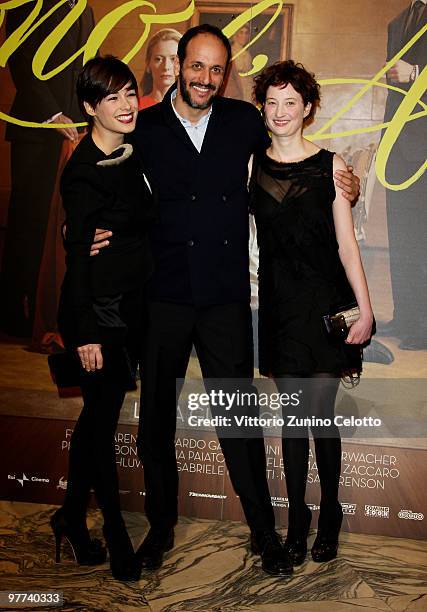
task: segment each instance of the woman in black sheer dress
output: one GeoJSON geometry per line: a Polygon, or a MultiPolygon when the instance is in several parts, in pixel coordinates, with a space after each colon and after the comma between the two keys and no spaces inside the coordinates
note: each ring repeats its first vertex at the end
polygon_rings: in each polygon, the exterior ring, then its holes
{"type": "MultiPolygon", "coordinates": [[[[304,413],[297,416],[331,418],[331,427],[312,427],[321,491],[320,511],[317,536],[311,551],[314,561],[325,561],[336,557],[342,517],[338,494],[341,459],[341,443],[338,429],[333,423],[334,405],[340,377],[361,372],[361,345],[370,338],[373,319],[368,290],[353,227],[350,203],[335,186],[334,171],[347,168],[341,158],[302,137],[303,128],[313,119],[319,100],[319,87],[313,76],[299,64],[287,61],[274,64],[255,79],[255,98],[262,107],[267,127],[271,132],[273,142],[267,151],[253,160],[251,187],[252,208],[256,220],[259,251],[259,347],[260,373],[273,377],[280,392],[293,391],[292,378],[304,379],[304,413]],[[322,317],[357,299],[361,317],[351,328],[345,341],[328,336],[322,317]]],[[[302,563],[306,555],[311,512],[305,502],[309,450],[308,427],[289,428],[285,427],[283,433],[283,457],[289,503],[289,525],[285,545],[296,565],[302,563]]]]}

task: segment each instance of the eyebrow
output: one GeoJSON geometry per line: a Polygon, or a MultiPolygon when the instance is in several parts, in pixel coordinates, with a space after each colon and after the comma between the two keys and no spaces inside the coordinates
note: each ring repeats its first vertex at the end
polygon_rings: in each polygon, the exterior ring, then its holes
{"type": "MultiPolygon", "coordinates": [[[[191,60],[190,63],[191,64],[197,63],[203,66],[206,66],[205,62],[204,62],[200,60],[194,59],[195,60],[191,60]]],[[[214,68],[219,68],[223,70],[225,70],[225,66],[217,64],[213,65],[208,67],[211,69],[214,68]]]]}
{"type": "MultiPolygon", "coordinates": [[[[288,100],[297,100],[297,98],[295,97],[286,97],[283,99],[288,100]]],[[[265,99],[267,100],[277,100],[277,98],[270,96],[265,99]]]]}

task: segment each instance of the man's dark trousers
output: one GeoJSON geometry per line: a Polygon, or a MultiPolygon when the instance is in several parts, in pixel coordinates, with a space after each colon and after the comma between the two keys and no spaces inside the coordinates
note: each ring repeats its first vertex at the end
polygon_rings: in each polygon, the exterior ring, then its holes
{"type": "MultiPolygon", "coordinates": [[[[146,493],[145,510],[152,528],[162,530],[172,528],[177,521],[178,477],[175,449],[177,379],[184,379],[193,344],[196,350],[204,379],[246,379],[250,387],[253,375],[253,344],[250,305],[245,303],[236,303],[198,307],[192,305],[154,301],[149,303],[147,335],[143,367],[139,449],[143,461],[146,493]]],[[[262,437],[242,438],[219,438],[233,486],[240,499],[249,527],[253,530],[274,530],[274,517],[266,476],[266,466],[264,442],[262,437]]]]}

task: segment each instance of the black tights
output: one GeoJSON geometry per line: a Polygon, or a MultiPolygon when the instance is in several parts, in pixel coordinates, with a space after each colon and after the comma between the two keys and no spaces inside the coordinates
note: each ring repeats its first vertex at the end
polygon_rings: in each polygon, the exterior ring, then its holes
{"type": "MultiPolygon", "coordinates": [[[[311,429],[314,440],[316,457],[321,490],[319,528],[333,528],[332,523],[338,521],[341,512],[338,500],[339,481],[341,466],[341,442],[338,428],[334,423],[334,407],[340,379],[333,374],[319,373],[304,378],[302,400],[303,408],[290,408],[284,409],[284,419],[287,415],[295,414],[299,417],[330,419],[332,425],[325,427],[312,425],[311,429]]],[[[284,425],[282,433],[282,448],[285,474],[289,504],[289,531],[303,530],[307,522],[308,509],[305,503],[305,496],[308,471],[309,448],[308,425],[303,425],[291,428],[284,425]]],[[[290,393],[295,391],[295,376],[282,375],[274,380],[280,393],[290,393]]]]}
{"type": "Polygon", "coordinates": [[[114,442],[114,437],[125,393],[112,373],[104,370],[82,375],[82,392],[84,405],[71,437],[67,489],[63,507],[66,514],[71,520],[85,523],[87,506],[91,488],[93,488],[103,515],[105,525],[110,526],[122,521],[120,506],[119,491],[114,442]]]}

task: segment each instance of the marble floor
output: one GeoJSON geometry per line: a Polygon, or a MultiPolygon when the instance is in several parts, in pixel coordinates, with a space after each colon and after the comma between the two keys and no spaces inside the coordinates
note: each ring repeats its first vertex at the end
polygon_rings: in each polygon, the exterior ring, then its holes
{"type": "MultiPolygon", "coordinates": [[[[427,549],[423,541],[343,533],[338,558],[327,564],[316,564],[309,559],[288,579],[271,578],[262,572],[259,558],[249,551],[247,527],[237,522],[220,522],[182,518],[176,529],[176,544],[160,570],[142,575],[139,583],[123,584],[112,579],[107,564],[92,568],[77,567],[68,551],[60,565],[55,564],[53,554],[54,543],[48,522],[53,506],[12,502],[0,502],[0,591],[54,590],[62,592],[64,597],[63,612],[77,611],[128,612],[142,610],[149,612],[351,612],[355,611],[422,612],[427,611],[427,549]]],[[[135,513],[124,513],[134,545],[138,546],[147,528],[145,516],[135,513]]],[[[89,514],[89,526],[97,536],[101,536],[100,513],[92,509],[89,514]]],[[[43,606],[42,611],[54,610],[43,606]]]]}

